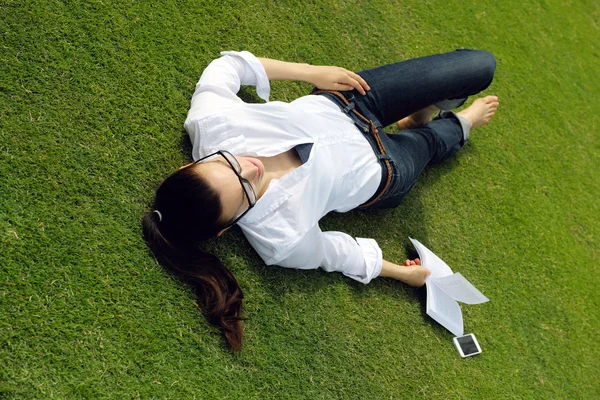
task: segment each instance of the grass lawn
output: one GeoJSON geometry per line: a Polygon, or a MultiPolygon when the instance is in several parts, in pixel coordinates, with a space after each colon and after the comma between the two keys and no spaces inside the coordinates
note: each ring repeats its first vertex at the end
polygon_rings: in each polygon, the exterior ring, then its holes
{"type": "MultiPolygon", "coordinates": [[[[259,399],[268,398],[343,399],[600,398],[600,278],[600,94],[600,6],[597,1],[519,0],[466,2],[456,1],[164,1],[160,2],[95,0],[83,2],[4,0],[0,2],[0,399],[105,398],[259,399]],[[338,65],[357,70],[399,60],[462,48],[485,49],[495,54],[498,62],[496,80],[484,94],[498,94],[502,105],[492,123],[475,132],[466,148],[444,165],[428,169],[399,209],[330,215],[322,220],[321,228],[377,239],[386,258],[400,263],[410,252],[408,236],[417,238],[478,287],[491,301],[483,305],[463,307],[466,332],[476,333],[484,353],[463,361],[452,347],[452,335],[424,314],[424,291],[380,278],[365,286],[339,274],[266,267],[236,228],[207,246],[237,275],[245,295],[246,339],[242,354],[228,352],[219,333],[205,321],[188,287],[169,276],[151,258],[141,236],[140,220],[161,180],[190,158],[190,144],[182,127],[195,83],[204,67],[223,50],[249,50],[257,55],[290,61],[338,65]]],[[[273,82],[271,99],[290,101],[310,90],[303,82],[273,82]]],[[[256,98],[247,87],[242,95],[256,98]]]]}

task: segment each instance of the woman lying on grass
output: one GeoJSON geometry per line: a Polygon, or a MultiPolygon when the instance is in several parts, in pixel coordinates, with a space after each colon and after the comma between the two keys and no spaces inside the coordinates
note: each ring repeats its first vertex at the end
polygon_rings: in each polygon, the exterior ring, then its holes
{"type": "Polygon", "coordinates": [[[355,238],[341,232],[322,232],[318,221],[330,211],[345,212],[356,208],[371,209],[396,207],[427,165],[444,161],[458,151],[468,140],[470,131],[488,122],[498,106],[498,97],[490,96],[478,99],[469,107],[457,113],[447,111],[463,104],[467,97],[479,93],[491,84],[495,68],[495,59],[490,53],[472,50],[459,50],[454,52],[409,60],[356,73],[337,67],[290,63],[256,57],[248,52],[225,52],[205,69],[196,87],[185,124],[193,145],[193,162],[182,167],[163,182],[157,190],[153,209],[143,217],[144,236],[160,264],[195,285],[208,321],[222,330],[232,350],[240,350],[243,342],[242,311],[242,293],[235,277],[215,256],[198,250],[202,241],[222,234],[236,223],[266,264],[292,268],[335,271],[366,284],[377,276],[393,278],[414,286],[422,286],[429,271],[416,260],[399,265],[384,260],[377,242],[373,239],[355,238]],[[290,102],[268,102],[270,89],[269,80],[299,80],[311,83],[319,90],[290,102]],[[236,95],[241,85],[253,85],[266,104],[247,104],[236,95]],[[389,136],[381,128],[396,122],[401,131],[389,136]]]}

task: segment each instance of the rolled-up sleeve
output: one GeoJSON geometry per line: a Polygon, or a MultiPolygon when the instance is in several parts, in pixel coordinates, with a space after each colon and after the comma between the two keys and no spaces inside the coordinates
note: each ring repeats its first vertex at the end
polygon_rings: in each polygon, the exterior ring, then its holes
{"type": "Polygon", "coordinates": [[[237,95],[241,85],[248,85],[255,86],[257,93],[262,100],[269,101],[270,85],[264,68],[258,58],[248,51],[238,52],[237,51],[221,52],[222,57],[214,60],[206,67],[197,84],[191,102],[191,106],[186,121],[186,125],[190,124],[195,120],[239,106],[243,102],[237,95]]]}
{"type": "Polygon", "coordinates": [[[321,268],[327,271],[338,271],[351,278],[366,284],[379,275],[382,267],[382,253],[375,239],[354,238],[344,233],[332,231],[323,232],[316,226],[305,234],[298,244],[294,247],[290,254],[283,259],[271,263],[284,267],[300,269],[312,269],[321,268]]]}

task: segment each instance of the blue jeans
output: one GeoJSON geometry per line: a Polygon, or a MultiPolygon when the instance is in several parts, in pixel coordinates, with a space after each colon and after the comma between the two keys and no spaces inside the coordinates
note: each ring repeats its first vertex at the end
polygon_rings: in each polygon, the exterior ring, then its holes
{"type": "MultiPolygon", "coordinates": [[[[428,106],[434,105],[443,110],[448,110],[462,105],[469,96],[479,93],[488,87],[493,79],[496,63],[493,55],[484,51],[461,49],[453,52],[412,59],[359,72],[372,89],[364,96],[355,90],[342,93],[364,116],[373,121],[378,128],[381,140],[390,158],[393,173],[390,185],[381,198],[367,208],[372,209],[396,207],[413,186],[419,176],[427,165],[442,162],[457,152],[466,142],[465,132],[458,117],[453,112],[443,112],[430,122],[421,127],[402,130],[395,134],[387,134],[383,131],[384,127],[428,106]]],[[[350,112],[349,115],[360,129],[365,130],[365,123],[350,112]]],[[[344,108],[342,101],[325,92],[324,95],[344,108]]],[[[383,168],[381,189],[387,178],[387,170],[383,168]]],[[[369,133],[365,135],[373,147],[375,142],[369,133]]]]}

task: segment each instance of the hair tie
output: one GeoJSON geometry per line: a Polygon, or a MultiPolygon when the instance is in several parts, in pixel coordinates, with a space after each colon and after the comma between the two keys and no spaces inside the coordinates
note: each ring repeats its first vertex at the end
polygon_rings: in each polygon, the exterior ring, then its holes
{"type": "Polygon", "coordinates": [[[159,222],[162,222],[162,213],[161,215],[160,211],[156,210],[153,210],[153,212],[158,214],[159,218],[159,222]]]}

